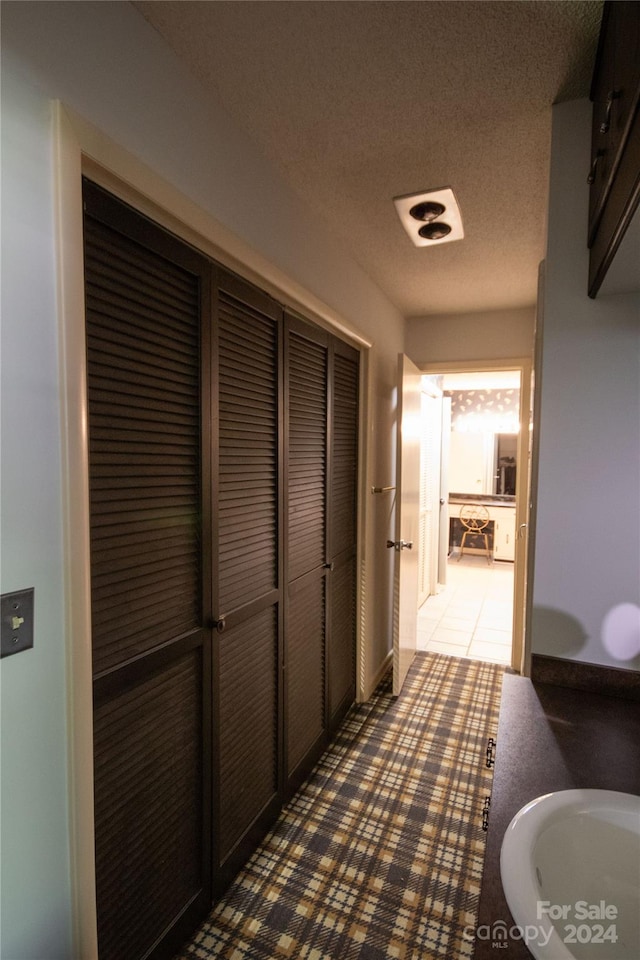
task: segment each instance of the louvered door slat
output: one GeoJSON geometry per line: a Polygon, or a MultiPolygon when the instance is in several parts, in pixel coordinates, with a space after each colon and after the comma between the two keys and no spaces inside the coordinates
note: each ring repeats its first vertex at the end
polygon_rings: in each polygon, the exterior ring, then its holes
{"type": "Polygon", "coordinates": [[[326,485],[327,352],[325,345],[315,343],[291,331],[289,338],[288,388],[289,406],[288,475],[288,530],[289,542],[288,581],[292,580],[325,562],[325,507],[326,485]]]}
{"type": "Polygon", "coordinates": [[[355,542],[357,490],[358,400],[358,368],[357,361],[336,353],[334,370],[332,472],[331,527],[331,550],[334,555],[352,547],[355,542]]]}
{"type": "MultiPolygon", "coordinates": [[[[102,611],[93,628],[94,669],[97,673],[157,645],[159,634],[181,633],[199,624],[200,578],[199,560],[200,474],[199,456],[200,408],[198,365],[199,314],[194,307],[199,297],[199,279],[103,225],[87,219],[87,229],[96,243],[104,236],[141,264],[149,264],[150,275],[140,270],[137,278],[139,299],[157,289],[156,274],[161,263],[168,275],[174,277],[184,292],[188,285],[190,296],[177,298],[173,305],[176,312],[181,308],[181,323],[157,322],[165,342],[175,344],[175,352],[164,346],[159,354],[139,342],[135,351],[138,371],[147,371],[151,356],[155,368],[164,353],[169,357],[162,374],[170,383],[173,369],[179,368],[183,383],[191,381],[191,393],[185,396],[180,417],[168,413],[161,398],[145,397],[132,404],[127,390],[118,379],[112,382],[109,396],[105,398],[102,376],[97,396],[94,390],[91,350],[100,354],[102,371],[110,358],[99,346],[107,338],[129,352],[128,338],[111,332],[112,318],[106,307],[98,316],[92,312],[90,296],[87,302],[88,379],[90,450],[92,562],[99,565],[103,549],[114,551],[110,541],[114,535],[122,543],[129,533],[139,534],[147,524],[157,534],[159,527],[174,535],[178,527],[194,548],[183,555],[181,586],[190,603],[181,603],[180,614],[191,611],[188,622],[177,619],[173,591],[155,591],[153,605],[145,607],[145,618],[133,618],[127,623],[122,611],[136,606],[137,593],[144,595],[147,585],[133,570],[123,597],[112,604],[111,616],[102,611]],[[134,486],[111,471],[102,475],[100,462],[116,451],[125,455],[128,449],[143,460],[148,474],[134,486]],[[165,470],[175,452],[185,448],[192,452],[190,474],[184,474],[179,496],[165,470]],[[191,350],[183,360],[179,359],[185,349],[185,328],[190,331],[191,350]],[[119,633],[117,646],[110,641],[115,630],[119,633]]],[[[104,258],[91,256],[92,246],[86,254],[87,285],[90,290],[104,270],[104,258]]],[[[141,553],[150,563],[156,559],[159,543],[154,538],[141,553]]],[[[119,369],[119,355],[116,349],[111,360],[114,368],[119,369]]],[[[99,597],[94,597],[94,609],[100,609],[99,597]]],[[[110,267],[110,277],[116,278],[114,268],[110,267]]],[[[135,305],[131,306],[130,315],[135,316],[135,305]]]]}
{"type": "Polygon", "coordinates": [[[219,296],[218,362],[219,366],[219,593],[219,610],[226,612],[256,599],[277,585],[278,429],[278,397],[277,328],[272,318],[265,316],[221,290],[219,296]]]}

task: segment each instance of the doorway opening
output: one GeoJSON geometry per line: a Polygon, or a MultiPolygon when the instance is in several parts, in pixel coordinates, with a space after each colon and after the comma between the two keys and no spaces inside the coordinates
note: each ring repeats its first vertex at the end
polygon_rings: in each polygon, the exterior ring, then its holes
{"type": "Polygon", "coordinates": [[[514,368],[492,369],[451,369],[423,376],[421,483],[420,488],[420,575],[417,639],[417,649],[506,664],[520,670],[523,593],[520,586],[524,576],[516,577],[516,566],[524,564],[524,552],[519,549],[517,531],[524,532],[519,522],[525,508],[528,468],[528,418],[529,396],[521,364],[514,368]]]}

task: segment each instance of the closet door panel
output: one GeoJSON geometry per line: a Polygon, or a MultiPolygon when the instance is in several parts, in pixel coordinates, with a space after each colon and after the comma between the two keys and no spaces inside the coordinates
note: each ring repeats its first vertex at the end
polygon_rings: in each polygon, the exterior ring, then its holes
{"type": "Polygon", "coordinates": [[[211,597],[205,572],[208,561],[204,544],[209,504],[204,496],[211,466],[201,436],[207,428],[208,353],[207,338],[211,267],[205,259],[93,184],[84,182],[84,207],[92,634],[94,689],[94,788],[98,935],[100,960],[170,957],[183,934],[204,915],[210,902],[211,760],[211,635],[205,621],[211,616],[211,597]]]}
{"type": "Polygon", "coordinates": [[[200,892],[203,837],[201,804],[193,799],[202,796],[201,650],[194,650],[152,675],[97,703],[94,714],[96,879],[98,904],[98,933],[101,958],[143,957],[165,929],[168,918],[175,919],[200,892]]]}
{"type": "Polygon", "coordinates": [[[272,299],[238,277],[219,270],[216,291],[216,393],[214,415],[214,461],[217,480],[214,491],[214,605],[219,631],[215,651],[215,735],[217,754],[215,782],[217,834],[215,840],[215,889],[221,892],[275,818],[281,802],[282,750],[281,686],[282,578],[282,462],[281,309],[272,299]]]}
{"type": "Polygon", "coordinates": [[[201,624],[200,527],[200,431],[199,278],[95,220],[85,219],[86,299],[88,370],[93,662],[95,675],[201,624]],[[156,311],[159,343],[154,342],[138,304],[145,301],[145,313],[156,311]],[[168,278],[163,288],[157,290],[160,267],[168,278]],[[126,312],[126,324],[119,319],[126,312]]]}
{"type": "Polygon", "coordinates": [[[327,433],[327,346],[322,343],[317,343],[290,329],[288,343],[288,493],[288,581],[292,581],[313,569],[322,567],[326,558],[326,533],[327,433]]]}
{"type": "Polygon", "coordinates": [[[357,503],[358,407],[359,383],[358,356],[355,350],[346,355],[336,349],[334,357],[332,407],[331,489],[329,549],[332,557],[352,548],[356,539],[357,503]]]}
{"type": "Polygon", "coordinates": [[[356,606],[355,561],[355,553],[347,551],[335,564],[331,576],[330,628],[328,632],[328,684],[329,714],[335,727],[355,698],[356,606]]]}
{"type": "Polygon", "coordinates": [[[276,611],[273,606],[221,635],[219,647],[220,789],[222,798],[219,825],[221,862],[225,862],[248,829],[277,798],[278,790],[278,637],[276,611]]]}
{"type": "Polygon", "coordinates": [[[359,402],[359,353],[335,338],[332,344],[332,384],[330,413],[331,431],[329,494],[328,553],[332,566],[329,581],[328,679],[329,723],[331,730],[335,730],[355,696],[357,505],[359,402]]]}
{"type": "Polygon", "coordinates": [[[285,361],[286,435],[286,546],[287,594],[285,644],[285,733],[287,788],[291,794],[311,769],[326,744],[326,548],[328,334],[294,317],[287,316],[285,361]]]}
{"type": "Polygon", "coordinates": [[[286,642],[287,648],[287,774],[295,782],[303,778],[316,758],[317,748],[323,743],[326,726],[325,693],[325,575],[312,572],[309,576],[301,578],[289,587],[286,642]]]}
{"type": "Polygon", "coordinates": [[[221,287],[218,296],[218,518],[218,605],[222,614],[259,599],[278,586],[279,406],[278,371],[278,330],[276,304],[267,316],[250,303],[243,302],[221,287]]]}

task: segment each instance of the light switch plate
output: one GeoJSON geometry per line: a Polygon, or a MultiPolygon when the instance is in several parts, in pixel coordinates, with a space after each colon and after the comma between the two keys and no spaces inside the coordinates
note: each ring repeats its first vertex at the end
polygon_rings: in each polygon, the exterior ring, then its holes
{"type": "Polygon", "coordinates": [[[28,589],[0,595],[0,605],[1,627],[0,631],[1,643],[1,649],[0,656],[3,658],[33,647],[34,601],[34,587],[28,589]]]}

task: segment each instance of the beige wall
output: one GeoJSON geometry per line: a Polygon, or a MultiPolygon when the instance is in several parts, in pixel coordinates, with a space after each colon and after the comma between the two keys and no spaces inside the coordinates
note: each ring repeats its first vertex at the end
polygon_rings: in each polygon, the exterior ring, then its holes
{"type": "Polygon", "coordinates": [[[535,305],[511,310],[451,315],[443,315],[409,319],[406,324],[405,351],[417,365],[454,361],[493,361],[501,358],[532,357],[535,314],[535,305]]]}

